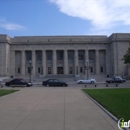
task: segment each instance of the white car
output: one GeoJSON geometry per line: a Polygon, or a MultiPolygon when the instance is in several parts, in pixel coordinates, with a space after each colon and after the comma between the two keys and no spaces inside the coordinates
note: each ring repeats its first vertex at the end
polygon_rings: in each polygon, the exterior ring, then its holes
{"type": "Polygon", "coordinates": [[[83,78],[85,79],[78,80],[77,83],[79,84],[88,83],[92,83],[90,84],[96,83],[96,80],[91,78],[86,79],[88,78],[83,78]]]}

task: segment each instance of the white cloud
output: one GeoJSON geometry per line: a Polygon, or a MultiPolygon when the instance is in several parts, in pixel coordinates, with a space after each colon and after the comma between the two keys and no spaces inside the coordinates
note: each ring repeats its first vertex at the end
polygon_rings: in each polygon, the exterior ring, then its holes
{"type": "Polygon", "coordinates": [[[21,30],[26,28],[20,25],[16,24],[9,23],[1,22],[0,23],[0,28],[3,28],[7,30],[21,30]]]}
{"type": "Polygon", "coordinates": [[[89,20],[90,21],[92,26],[92,31],[93,29],[101,31],[102,30],[109,30],[114,28],[115,27],[125,25],[130,25],[130,0],[49,0],[50,2],[55,3],[58,7],[60,11],[70,16],[77,17],[85,20],[89,20]]]}

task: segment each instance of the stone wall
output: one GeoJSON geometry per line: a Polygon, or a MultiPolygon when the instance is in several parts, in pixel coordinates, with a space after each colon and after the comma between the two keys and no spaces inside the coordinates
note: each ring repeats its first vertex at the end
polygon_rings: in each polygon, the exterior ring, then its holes
{"type": "Polygon", "coordinates": [[[9,75],[9,72],[10,68],[9,70],[10,62],[9,64],[10,59],[9,61],[10,57],[9,58],[10,54],[9,56],[10,45],[7,43],[0,43],[0,76],[5,76],[9,75]]]}
{"type": "Polygon", "coordinates": [[[122,59],[128,49],[130,41],[130,34],[128,33],[125,34],[121,33],[116,33],[118,34],[112,34],[109,38],[109,39],[111,42],[111,59],[113,71],[113,75],[121,75],[126,74],[128,73],[127,66],[122,59]]]}
{"type": "Polygon", "coordinates": [[[8,76],[10,73],[9,63],[10,59],[9,61],[10,57],[10,40],[8,36],[6,35],[0,35],[0,76],[8,76]]]}

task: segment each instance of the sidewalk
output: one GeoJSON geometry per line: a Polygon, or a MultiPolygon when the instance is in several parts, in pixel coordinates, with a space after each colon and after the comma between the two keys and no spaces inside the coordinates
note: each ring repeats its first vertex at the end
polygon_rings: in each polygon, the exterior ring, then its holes
{"type": "Polygon", "coordinates": [[[117,123],[112,120],[109,116],[90,100],[87,96],[82,93],[80,89],[71,88],[67,87],[61,88],[63,87],[54,87],[56,88],[50,87],[51,88],[46,87],[43,87],[39,88],[24,88],[20,90],[21,91],[6,96],[0,97],[0,129],[3,130],[119,130],[117,126],[117,123]]]}

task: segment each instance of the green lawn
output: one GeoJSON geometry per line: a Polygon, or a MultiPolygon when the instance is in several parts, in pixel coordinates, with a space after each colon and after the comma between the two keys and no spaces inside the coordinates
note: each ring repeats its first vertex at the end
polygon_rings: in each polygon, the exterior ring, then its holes
{"type": "Polygon", "coordinates": [[[118,118],[118,119],[123,118],[127,121],[130,120],[130,89],[128,88],[118,88],[116,89],[83,89],[84,93],[85,92],[98,102],[110,112],[118,118]]]}
{"type": "Polygon", "coordinates": [[[0,90],[0,97],[11,93],[17,92],[19,90],[2,90],[4,89],[0,90]]]}

